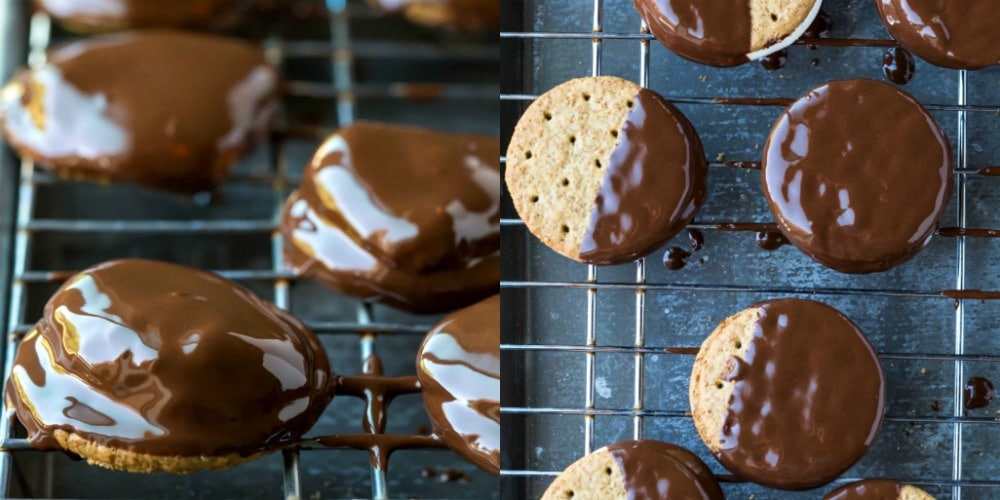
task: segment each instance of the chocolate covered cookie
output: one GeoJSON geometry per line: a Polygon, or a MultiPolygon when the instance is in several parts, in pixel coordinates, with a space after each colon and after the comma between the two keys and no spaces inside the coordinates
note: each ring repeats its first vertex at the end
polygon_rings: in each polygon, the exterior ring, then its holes
{"type": "Polygon", "coordinates": [[[244,42],[221,37],[165,31],[148,31],[88,38],[53,50],[46,65],[20,72],[6,85],[0,98],[3,135],[18,154],[65,177],[101,180],[120,180],[162,189],[191,192],[209,189],[223,180],[234,163],[265,134],[278,105],[278,74],[257,48],[244,42]]]}
{"type": "Polygon", "coordinates": [[[417,355],[417,375],[422,387],[424,403],[436,432],[449,447],[478,466],[494,474],[500,474],[500,434],[500,296],[494,296],[451,314],[436,324],[426,336],[417,355]]]}
{"type": "Polygon", "coordinates": [[[824,500],[934,500],[933,496],[916,487],[885,479],[865,479],[848,484],[837,489],[824,496],[824,500]]]}
{"type": "Polygon", "coordinates": [[[948,139],[933,118],[913,97],[888,84],[865,79],[832,81],[814,88],[783,111],[773,127],[764,149],[762,179],[763,189],[780,230],[790,242],[822,264],[845,273],[868,273],[884,271],[909,259],[927,245],[952,196],[953,160],[948,139]]]}
{"type": "Polygon", "coordinates": [[[108,262],[89,268],[70,278],[47,302],[44,315],[19,345],[5,393],[7,408],[13,408],[35,448],[67,450],[103,467],[134,472],[163,472],[184,473],[235,466],[292,444],[311,427],[332,397],[332,374],[323,348],[316,337],[292,316],[244,288],[213,274],[163,262],[131,259],[108,262]]]}
{"type": "Polygon", "coordinates": [[[571,80],[548,91],[532,103],[520,118],[508,147],[505,178],[512,200],[528,230],[556,252],[580,262],[605,265],[627,263],[649,254],[668,241],[692,220],[705,198],[707,167],[700,139],[684,115],[659,94],[617,77],[589,77],[571,80]]]}
{"type": "Polygon", "coordinates": [[[555,479],[542,496],[542,500],[563,500],[648,499],[652,498],[722,500],[724,496],[719,485],[709,469],[696,455],[685,449],[669,443],[649,440],[616,443],[600,449],[574,462],[555,479]]]}
{"type": "Polygon", "coordinates": [[[322,144],[306,168],[300,188],[290,196],[284,210],[282,228],[286,240],[285,259],[298,274],[319,280],[334,289],[365,300],[381,302],[418,313],[442,312],[469,305],[497,292],[499,284],[499,204],[500,200],[499,141],[491,137],[444,133],[421,129],[359,121],[336,132],[322,144]]]}
{"type": "Polygon", "coordinates": [[[686,0],[633,0],[636,9],[646,21],[655,37],[668,48],[680,56],[693,61],[714,66],[734,66],[755,60],[789,46],[804,33],[819,12],[822,0],[718,0],[708,1],[686,0]]]}
{"type": "Polygon", "coordinates": [[[990,2],[951,0],[875,0],[884,23],[891,35],[910,51],[935,65],[957,69],[975,69],[1000,64],[1000,36],[996,29],[1000,16],[997,5],[990,2]]]}
{"type": "Polygon", "coordinates": [[[778,489],[809,489],[834,480],[865,454],[879,433],[885,406],[885,382],[879,359],[861,331],[845,315],[822,303],[799,299],[780,299],[756,304],[724,320],[703,343],[696,358],[690,382],[691,408],[698,434],[720,463],[741,478],[778,489]]]}

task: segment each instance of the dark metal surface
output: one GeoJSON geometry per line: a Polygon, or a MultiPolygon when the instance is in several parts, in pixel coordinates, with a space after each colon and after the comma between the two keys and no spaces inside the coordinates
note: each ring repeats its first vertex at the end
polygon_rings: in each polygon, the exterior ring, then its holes
{"type": "MultiPolygon", "coordinates": [[[[694,355],[667,353],[668,347],[697,347],[719,321],[758,300],[789,296],[808,296],[842,309],[863,328],[880,354],[888,383],[887,416],[883,431],[870,453],[833,485],[802,493],[779,492],[743,482],[723,485],[730,498],[815,498],[850,479],[880,475],[918,484],[939,498],[998,498],[1000,491],[996,460],[1000,436],[1000,405],[964,412],[961,393],[965,379],[977,375],[1000,379],[1000,301],[954,300],[939,295],[942,289],[1000,289],[996,239],[935,237],[918,257],[886,273],[852,277],[823,268],[790,246],[768,253],[755,246],[754,234],[714,230],[716,222],[772,222],[761,191],[758,171],[723,167],[722,160],[757,160],[779,107],[713,104],[713,97],[797,97],[823,81],[852,77],[886,80],[881,71],[883,47],[792,46],[785,68],[769,72],[755,62],[731,70],[703,66],[678,58],[641,30],[641,21],[628,0],[532,0],[504,15],[501,103],[502,138],[508,140],[518,116],[534,96],[568,79],[595,74],[615,75],[643,83],[676,101],[698,130],[710,160],[709,196],[694,225],[703,229],[706,244],[681,271],[669,271],[661,264],[662,250],[633,265],[596,268],[570,262],[544,247],[529,234],[504,196],[502,294],[502,354],[505,371],[501,411],[505,440],[502,486],[505,498],[538,497],[556,474],[583,454],[613,442],[641,437],[672,441],[694,450],[718,473],[725,473],[698,438],[688,411],[688,379],[694,355]]],[[[928,105],[954,145],[958,170],[954,195],[942,225],[1000,228],[1000,179],[972,174],[977,168],[1000,163],[1000,68],[969,72],[942,69],[918,60],[915,78],[902,88],[928,105]]],[[[889,39],[871,0],[826,0],[823,8],[834,19],[833,38],[889,39]]],[[[684,233],[666,246],[688,247],[684,233]]]]}
{"type": "MultiPolygon", "coordinates": [[[[283,111],[270,141],[240,163],[215,197],[199,196],[194,199],[123,185],[103,185],[60,181],[26,163],[19,167],[6,147],[0,160],[0,255],[13,256],[13,264],[5,260],[0,276],[4,280],[11,264],[16,277],[9,300],[6,287],[0,288],[0,303],[9,304],[7,355],[39,315],[47,298],[70,272],[113,257],[140,257],[166,260],[221,272],[291,311],[319,333],[338,374],[358,374],[363,356],[371,349],[381,354],[387,375],[413,375],[417,346],[436,317],[412,316],[379,305],[370,310],[317,284],[294,279],[280,262],[280,237],[274,235],[278,207],[297,182],[302,169],[320,140],[312,135],[358,118],[406,123],[453,131],[497,133],[497,42],[415,28],[398,18],[380,19],[360,2],[331,2],[293,11],[290,16],[263,20],[256,30],[270,35],[264,43],[290,81],[283,111]],[[20,185],[20,210],[15,210],[13,191],[20,185]],[[374,340],[359,334],[363,331],[375,332],[374,340]]],[[[294,495],[304,498],[371,497],[384,493],[393,498],[488,498],[498,496],[498,480],[447,450],[405,450],[394,453],[386,477],[372,473],[366,451],[310,450],[295,454],[276,454],[231,470],[182,476],[138,475],[108,471],[71,460],[62,454],[29,450],[20,428],[12,436],[2,436],[6,451],[0,453],[1,495],[66,498],[277,498],[294,495]]],[[[27,2],[11,1],[0,7],[5,45],[0,65],[6,74],[26,61],[27,2]]],[[[338,396],[309,435],[359,433],[363,410],[361,400],[338,396]]],[[[399,397],[389,411],[387,433],[410,434],[430,429],[419,395],[399,397]]],[[[53,44],[73,36],[53,28],[53,44]]]]}

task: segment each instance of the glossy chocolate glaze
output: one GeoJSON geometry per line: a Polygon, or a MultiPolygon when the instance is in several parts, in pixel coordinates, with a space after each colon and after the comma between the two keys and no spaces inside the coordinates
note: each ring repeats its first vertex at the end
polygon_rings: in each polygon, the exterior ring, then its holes
{"type": "Polygon", "coordinates": [[[740,65],[749,61],[747,54],[751,52],[751,25],[750,2],[746,0],[719,0],[708,2],[692,0],[633,0],[636,9],[646,21],[652,33],[661,43],[681,57],[704,64],[723,67],[740,65]]]}
{"type": "Polygon", "coordinates": [[[824,500],[897,500],[903,488],[903,484],[895,481],[884,479],[866,479],[854,482],[839,488],[824,496],[824,500]]]}
{"type": "Polygon", "coordinates": [[[611,444],[605,448],[618,464],[623,476],[628,499],[678,498],[689,499],[722,500],[724,497],[720,487],[707,465],[691,452],[678,446],[663,442],[647,440],[640,440],[611,444]]]}
{"type": "Polygon", "coordinates": [[[295,318],[244,288],[213,274],[162,262],[130,259],[107,262],[83,271],[66,282],[47,303],[44,316],[20,344],[5,395],[36,447],[47,449],[59,448],[52,432],[59,428],[101,445],[157,456],[215,456],[231,453],[247,455],[291,445],[311,427],[332,397],[332,374],[324,351],[317,338],[295,318]]]}
{"type": "Polygon", "coordinates": [[[975,69],[1000,63],[1000,38],[996,29],[1000,19],[1000,11],[994,3],[978,1],[933,0],[875,0],[882,18],[891,35],[914,54],[936,65],[958,69],[975,69]]]}
{"type": "Polygon", "coordinates": [[[953,171],[951,148],[947,138],[932,118],[914,98],[890,85],[870,80],[856,79],[831,82],[815,88],[786,109],[775,123],[765,147],[761,180],[766,197],[779,227],[790,242],[821,263],[845,273],[872,273],[886,270],[909,259],[928,243],[951,196],[953,171]]]}
{"type": "Polygon", "coordinates": [[[417,312],[440,312],[467,305],[495,292],[499,281],[499,204],[500,198],[499,141],[489,137],[440,133],[412,128],[360,122],[340,130],[320,147],[305,173],[300,189],[290,197],[284,212],[283,229],[286,239],[285,259],[300,274],[318,279],[333,288],[367,300],[380,301],[417,312]]]}
{"type": "Polygon", "coordinates": [[[154,27],[199,27],[220,26],[223,19],[228,19],[237,12],[237,7],[249,3],[246,0],[39,0],[34,0],[35,5],[61,23],[74,30],[89,32],[154,27]]]}
{"type": "Polygon", "coordinates": [[[787,49],[782,49],[760,59],[759,62],[761,66],[770,71],[778,70],[784,67],[788,60],[788,53],[787,49]]]}
{"type": "MultiPolygon", "coordinates": [[[[407,11],[412,15],[415,11],[426,10],[442,10],[447,13],[435,24],[442,24],[455,29],[475,31],[494,30],[499,29],[500,11],[500,0],[368,0],[368,2],[383,12],[392,12],[407,11]]],[[[418,15],[415,20],[419,20],[424,17],[418,15]]]]}
{"type": "Polygon", "coordinates": [[[52,51],[47,65],[22,72],[5,88],[2,96],[3,134],[20,155],[70,177],[123,180],[158,188],[188,192],[208,189],[222,180],[236,160],[265,133],[278,104],[278,76],[275,69],[266,63],[261,52],[251,45],[220,37],[164,31],[149,31],[89,38],[52,51]]]}
{"type": "Polygon", "coordinates": [[[423,388],[422,392],[426,409],[442,441],[456,452],[488,472],[499,475],[500,461],[500,331],[499,327],[500,307],[500,295],[496,295],[450,315],[436,325],[427,335],[417,355],[417,376],[423,388]]]}
{"type": "Polygon", "coordinates": [[[688,236],[689,245],[692,252],[697,252],[703,249],[705,244],[704,234],[698,229],[692,228],[688,228],[687,232],[688,236]]]}
{"type": "Polygon", "coordinates": [[[691,252],[675,246],[666,250],[663,257],[663,263],[666,268],[674,271],[679,270],[685,267],[687,263],[687,259],[691,256],[691,252]]]}
{"type": "Polygon", "coordinates": [[[750,345],[743,358],[732,358],[726,380],[735,383],[720,438],[719,461],[737,476],[771,487],[783,489],[805,489],[827,483],[845,471],[867,451],[879,432],[885,405],[885,382],[878,358],[863,334],[850,320],[834,309],[818,302],[796,299],[783,299],[758,304],[759,319],[750,345]]]}
{"type": "Polygon", "coordinates": [[[659,248],[688,224],[700,207],[705,197],[707,169],[703,149],[696,132],[681,112],[657,93],[642,88],[636,96],[620,131],[614,131],[620,140],[612,153],[604,180],[597,195],[588,230],[581,245],[580,258],[586,262],[596,264],[618,264],[632,261],[659,248]]]}
{"type": "Polygon", "coordinates": [[[900,47],[892,47],[887,49],[883,56],[882,66],[883,72],[888,79],[894,83],[901,85],[908,83],[913,78],[915,71],[915,61],[911,53],[904,48],[900,47]]]}

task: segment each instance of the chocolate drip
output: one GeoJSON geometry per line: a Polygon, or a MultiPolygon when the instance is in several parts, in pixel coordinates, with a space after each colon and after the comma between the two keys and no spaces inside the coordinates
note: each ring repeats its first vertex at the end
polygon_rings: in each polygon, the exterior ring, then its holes
{"type": "Polygon", "coordinates": [[[607,450],[618,465],[623,477],[628,499],[677,498],[692,499],[720,500],[724,498],[720,487],[708,468],[699,458],[686,449],[667,443],[646,440],[617,443],[607,446],[607,450]]]}
{"type": "Polygon", "coordinates": [[[976,228],[946,227],[942,227],[937,230],[937,234],[938,234],[944,237],[957,237],[962,236],[991,238],[1000,237],[1000,230],[996,229],[976,228]]]}
{"type": "MultiPolygon", "coordinates": [[[[824,39],[829,38],[832,32],[833,24],[832,17],[825,11],[821,9],[808,28],[802,34],[802,39],[824,39]]],[[[814,44],[809,44],[809,49],[814,50],[818,47],[814,44]]]]}
{"type": "Polygon", "coordinates": [[[690,228],[687,230],[689,243],[692,252],[698,252],[704,248],[705,241],[703,233],[699,230],[694,228],[690,228]]]}
{"type": "Polygon", "coordinates": [[[996,300],[1000,299],[1000,291],[991,291],[972,289],[967,289],[963,290],[945,290],[940,292],[942,296],[959,300],[967,299],[976,300],[996,300]]]}
{"type": "Polygon", "coordinates": [[[663,259],[663,263],[666,268],[674,271],[679,270],[685,267],[687,263],[687,259],[691,256],[691,253],[679,247],[672,247],[664,253],[663,259]]]}
{"type": "Polygon", "coordinates": [[[650,30],[659,41],[678,55],[692,61],[715,66],[734,66],[748,62],[747,54],[751,52],[751,26],[750,3],[745,0],[718,0],[710,2],[691,0],[633,0],[636,9],[647,22],[650,30]]]}
{"type": "Polygon", "coordinates": [[[500,461],[500,327],[500,296],[497,295],[447,316],[428,333],[417,356],[417,375],[422,385],[425,407],[442,441],[452,449],[488,472],[499,475],[500,461]]]}
{"type": "Polygon", "coordinates": [[[904,46],[916,55],[936,65],[956,69],[975,69],[1000,63],[1000,45],[996,29],[1000,16],[995,4],[988,2],[963,2],[944,0],[879,0],[876,4],[890,34],[904,46]]]}
{"type": "Polygon", "coordinates": [[[781,247],[790,243],[786,237],[782,233],[774,231],[761,231],[756,233],[756,242],[759,247],[764,250],[771,251],[777,250],[781,247]]]}
{"type": "Polygon", "coordinates": [[[3,134],[20,155],[70,178],[127,181],[151,187],[184,192],[206,191],[222,181],[241,155],[264,137],[278,105],[278,74],[256,47],[243,42],[221,37],[165,31],[146,31],[84,39],[54,50],[44,67],[23,71],[8,84],[2,100],[3,134]]]}
{"type": "Polygon", "coordinates": [[[976,174],[986,176],[1000,176],[1000,167],[996,166],[985,167],[979,168],[976,172],[976,174]]]}
{"type": "Polygon", "coordinates": [[[362,427],[366,434],[325,436],[315,438],[311,440],[323,446],[338,448],[348,448],[368,451],[371,465],[379,470],[387,470],[389,458],[392,452],[401,449],[424,448],[439,448],[443,446],[438,436],[406,435],[384,435],[388,407],[396,396],[421,392],[421,386],[416,376],[394,377],[384,377],[381,359],[376,353],[363,360],[363,374],[355,376],[341,376],[337,378],[336,393],[361,399],[365,402],[365,412],[362,421],[362,427]]]}
{"type": "Polygon", "coordinates": [[[794,99],[786,98],[738,98],[719,97],[713,98],[713,102],[719,104],[745,105],[766,106],[787,106],[796,101],[794,99]]]}
{"type": "Polygon", "coordinates": [[[765,148],[762,184],[772,212],[782,232],[789,241],[819,262],[844,273],[869,273],[883,271],[909,259],[927,244],[951,196],[953,175],[951,147],[945,135],[919,102],[893,86],[871,80],[857,79],[831,82],[815,88],[786,109],[775,123],[765,148]],[[890,213],[885,210],[886,206],[896,207],[890,213]]]}
{"type": "Polygon", "coordinates": [[[911,53],[902,47],[891,47],[883,54],[882,67],[883,72],[889,80],[896,84],[903,85],[909,82],[913,78],[915,70],[915,60],[911,53]]]}
{"type": "Polygon", "coordinates": [[[844,47],[852,47],[856,46],[869,47],[893,47],[898,45],[898,42],[894,40],[872,39],[850,38],[818,38],[802,37],[794,43],[797,45],[807,45],[811,48],[819,46],[844,47]]]}
{"type": "Polygon", "coordinates": [[[895,481],[883,479],[866,479],[845,485],[824,496],[824,500],[895,500],[899,498],[903,487],[901,483],[895,481]]]}
{"type": "Polygon", "coordinates": [[[995,389],[993,383],[988,379],[976,376],[971,378],[967,381],[963,390],[963,404],[966,410],[982,408],[989,405],[995,395],[995,389]]]}
{"type": "Polygon", "coordinates": [[[674,354],[691,355],[697,355],[701,348],[695,347],[670,347],[665,349],[666,352],[674,354]]]}
{"type": "Polygon", "coordinates": [[[707,166],[701,144],[696,133],[684,116],[671,104],[654,92],[642,89],[635,97],[620,131],[613,131],[620,141],[612,152],[604,180],[598,193],[588,229],[580,248],[580,259],[593,264],[618,264],[631,261],[648,254],[664,244],[691,221],[704,199],[707,166]]]}
{"type": "Polygon", "coordinates": [[[323,346],[298,320],[244,288],[210,273],[161,262],[131,259],[107,262],[83,271],[66,282],[47,303],[44,316],[20,344],[5,394],[36,448],[60,449],[55,430],[67,431],[99,445],[155,456],[213,457],[234,453],[249,456],[290,445],[312,426],[331,398],[331,373],[323,346]]]}
{"type": "Polygon", "coordinates": [[[885,384],[879,360],[864,336],[851,321],[834,309],[818,302],[786,298],[758,305],[759,317],[751,343],[742,358],[733,357],[730,362],[731,370],[725,379],[734,383],[724,426],[719,433],[720,447],[717,456],[725,467],[739,476],[774,488],[801,489],[821,485],[840,475],[865,453],[879,432],[885,404],[885,384]]]}
{"type": "Polygon", "coordinates": [[[764,57],[759,60],[761,66],[770,71],[778,70],[786,65],[788,58],[788,53],[787,49],[782,49],[764,57]]]}

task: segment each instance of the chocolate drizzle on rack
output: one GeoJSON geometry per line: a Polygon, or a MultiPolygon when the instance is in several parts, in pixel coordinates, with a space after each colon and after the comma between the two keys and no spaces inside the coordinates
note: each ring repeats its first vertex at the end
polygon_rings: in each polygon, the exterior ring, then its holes
{"type": "Polygon", "coordinates": [[[388,469],[389,456],[396,450],[418,448],[444,448],[443,444],[436,435],[399,435],[385,434],[387,409],[395,397],[406,394],[420,393],[421,388],[416,376],[392,377],[385,377],[380,357],[373,353],[364,360],[363,374],[354,376],[341,376],[337,378],[335,394],[356,397],[365,401],[365,412],[361,424],[366,434],[339,435],[321,436],[310,440],[320,445],[333,448],[348,448],[368,451],[372,467],[383,471],[388,469]]]}

